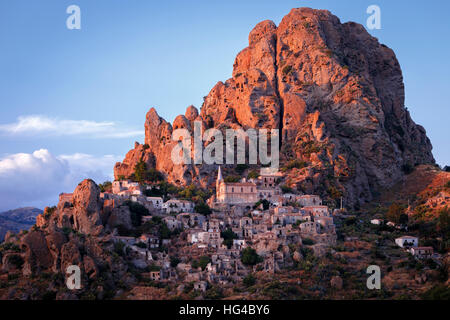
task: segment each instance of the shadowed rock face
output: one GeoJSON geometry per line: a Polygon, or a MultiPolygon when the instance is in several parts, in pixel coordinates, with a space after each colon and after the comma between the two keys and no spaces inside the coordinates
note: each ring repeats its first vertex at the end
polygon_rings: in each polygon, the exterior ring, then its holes
{"type": "Polygon", "coordinates": [[[21,271],[24,276],[33,276],[40,275],[44,272],[53,272],[65,274],[68,266],[76,265],[81,268],[83,277],[93,279],[97,278],[99,274],[99,267],[115,269],[119,271],[117,278],[112,277],[111,280],[118,281],[124,274],[126,267],[120,259],[111,259],[111,252],[113,245],[111,232],[119,225],[131,228],[131,219],[129,207],[113,201],[106,202],[100,199],[100,190],[93,180],[84,180],[75,189],[71,203],[62,198],[55,209],[46,208],[43,214],[39,215],[35,226],[27,232],[22,232],[18,234],[8,234],[5,241],[11,244],[16,244],[20,250],[12,251],[7,251],[3,257],[0,256],[0,268],[4,271],[21,271]],[[22,261],[18,266],[18,260],[22,261]]]}
{"type": "Polygon", "coordinates": [[[141,159],[167,175],[169,181],[184,184],[198,182],[204,186],[213,183],[215,166],[173,165],[170,155],[175,142],[171,140],[172,131],[180,127],[192,131],[194,120],[202,121],[204,128],[272,128],[281,130],[281,156],[284,161],[298,159],[306,162],[309,166],[301,172],[296,172],[291,181],[298,189],[307,192],[325,193],[331,188],[341,191],[350,203],[354,204],[371,199],[374,191],[392,185],[403,177],[402,166],[429,163],[434,163],[431,144],[423,128],[413,122],[404,104],[404,87],[401,69],[393,51],[368,34],[362,25],[351,22],[342,24],[337,17],[327,11],[301,8],[293,10],[283,18],[278,28],[272,21],[262,21],[249,34],[249,46],[237,55],[233,68],[233,77],[224,82],[218,82],[205,99],[200,113],[191,105],[186,112],[186,116],[178,116],[172,125],[161,118],[153,107],[147,114],[145,128],[147,149],[137,143],[135,150],[130,151],[123,162],[115,165],[115,176],[131,176],[137,162],[141,159]]]}

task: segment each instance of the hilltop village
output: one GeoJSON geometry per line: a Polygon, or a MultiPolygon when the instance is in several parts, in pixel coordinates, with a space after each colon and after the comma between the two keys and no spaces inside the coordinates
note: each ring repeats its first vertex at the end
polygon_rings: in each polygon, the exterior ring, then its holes
{"type": "MultiPolygon", "coordinates": [[[[437,167],[425,129],[414,122],[405,106],[402,71],[393,51],[366,32],[363,26],[352,22],[342,24],[339,18],[324,10],[297,8],[284,17],[278,26],[269,19],[258,23],[249,35],[249,44],[236,57],[231,78],[217,83],[205,97],[200,110],[191,105],[171,123],[159,116],[154,107],[145,115],[145,144],[136,143],[123,160],[114,166],[114,181],[98,185],[90,179],[82,181],[72,193],[61,193],[57,207],[47,207],[30,230],[6,234],[4,243],[0,244],[0,299],[306,299],[428,299],[449,297],[450,235],[450,172],[437,167]],[[181,141],[172,135],[181,128],[194,136],[198,121],[202,130],[220,131],[279,128],[280,173],[263,167],[263,161],[247,165],[185,164],[172,161],[172,151],[181,141]],[[82,288],[76,292],[66,287],[67,267],[76,265],[81,269],[82,288]],[[368,266],[380,266],[381,288],[374,290],[367,287],[368,266]]],[[[208,141],[201,141],[203,148],[223,144],[214,136],[208,141]]]]}
{"type": "MultiPolygon", "coordinates": [[[[442,283],[448,282],[448,250],[435,231],[425,228],[426,224],[417,225],[411,213],[409,222],[404,213],[411,209],[392,204],[388,209],[367,208],[365,213],[334,208],[334,203],[324,203],[320,196],[307,194],[286,187],[286,171],[276,172],[264,168],[256,174],[250,167],[239,179],[237,168],[217,168],[215,175],[215,188],[201,189],[197,186],[178,187],[163,180],[139,182],[123,179],[98,185],[92,180],[83,180],[72,193],[61,193],[57,207],[47,207],[30,230],[16,234],[9,232],[0,246],[0,297],[7,299],[171,299],[271,298],[362,298],[417,297],[446,294],[442,283]],[[379,291],[366,289],[366,268],[377,264],[382,270],[382,287],[379,291]],[[66,288],[67,268],[74,265],[80,267],[82,288],[74,291],[66,288]]],[[[438,231],[447,239],[444,217],[441,213],[438,231]]],[[[428,168],[416,168],[416,175],[428,168]]]]}
{"type": "MultiPolygon", "coordinates": [[[[263,168],[259,177],[252,179],[243,179],[237,182],[226,182],[219,166],[216,184],[216,194],[208,198],[208,204],[211,208],[211,213],[206,215],[196,212],[196,207],[193,202],[173,197],[165,201],[164,197],[145,196],[146,190],[154,188],[127,180],[112,182],[110,192],[101,192],[100,197],[104,202],[104,209],[112,212],[110,219],[116,219],[112,240],[131,257],[136,268],[149,270],[144,275],[155,281],[182,281],[187,284],[192,282],[195,288],[203,291],[207,289],[208,284],[223,284],[239,282],[254,271],[263,271],[273,273],[285,267],[293,264],[293,259],[300,261],[301,252],[296,252],[292,258],[290,246],[296,247],[304,242],[310,245],[315,255],[323,255],[330,246],[336,244],[336,233],[332,214],[327,206],[323,205],[319,196],[282,193],[279,184],[283,175],[279,172],[274,173],[263,168]],[[119,211],[124,209],[124,202],[145,209],[146,215],[140,215],[140,225],[147,226],[159,223],[164,227],[136,236],[124,235],[123,229],[128,230],[133,228],[127,219],[121,220],[119,211]],[[175,232],[178,237],[167,237],[175,232]]],[[[73,194],[60,194],[60,206],[71,206],[73,194]]]]}

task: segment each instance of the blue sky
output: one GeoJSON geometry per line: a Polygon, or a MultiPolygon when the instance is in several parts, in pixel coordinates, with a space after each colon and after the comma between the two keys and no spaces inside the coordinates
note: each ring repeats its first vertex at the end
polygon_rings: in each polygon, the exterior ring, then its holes
{"type": "MultiPolygon", "coordinates": [[[[230,78],[235,55],[247,45],[248,33],[260,21],[271,18],[277,25],[291,8],[304,6],[329,10],[340,18],[342,22],[353,21],[364,24],[368,16],[365,8],[376,3],[381,9],[382,29],[369,32],[395,51],[403,71],[406,91],[406,104],[414,120],[425,127],[434,147],[433,153],[440,165],[450,164],[449,133],[449,101],[444,94],[450,87],[450,62],[448,58],[450,26],[448,19],[449,1],[387,1],[371,0],[311,1],[267,0],[214,1],[86,0],[0,0],[0,36],[2,47],[0,56],[0,158],[10,175],[17,170],[24,180],[16,182],[18,187],[27,185],[27,177],[50,161],[56,161],[71,172],[71,178],[63,176],[64,184],[48,182],[48,197],[43,195],[36,199],[32,192],[11,202],[6,206],[27,205],[43,205],[45,201],[55,201],[56,190],[70,192],[76,180],[91,175],[100,182],[111,174],[113,163],[122,158],[136,140],[143,142],[143,124],[149,107],[156,107],[160,115],[171,121],[190,104],[200,107],[203,99],[216,82],[230,78]],[[67,30],[66,25],[66,8],[74,3],[81,8],[82,30],[67,30]],[[35,164],[37,160],[37,167],[22,168],[21,163],[35,164]]],[[[0,201],[14,196],[3,192],[1,185],[6,183],[0,167],[0,201]]]]}

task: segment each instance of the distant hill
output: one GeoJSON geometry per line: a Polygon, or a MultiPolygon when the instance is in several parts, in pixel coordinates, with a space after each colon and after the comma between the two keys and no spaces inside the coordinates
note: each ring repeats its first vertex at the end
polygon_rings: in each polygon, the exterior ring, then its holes
{"type": "Polygon", "coordinates": [[[37,215],[41,214],[43,211],[37,208],[31,207],[26,207],[24,208],[20,208],[0,213],[0,241],[3,241],[5,234],[9,231],[18,232],[22,230],[28,229],[35,224],[36,219],[37,215]]]}

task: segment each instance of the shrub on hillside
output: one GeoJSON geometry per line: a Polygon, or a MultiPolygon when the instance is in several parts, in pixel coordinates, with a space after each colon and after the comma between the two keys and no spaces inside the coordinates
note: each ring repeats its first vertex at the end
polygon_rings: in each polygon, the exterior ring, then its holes
{"type": "Polygon", "coordinates": [[[257,170],[254,170],[250,171],[247,177],[249,179],[257,179],[259,176],[259,174],[257,170]]]}
{"type": "Polygon", "coordinates": [[[230,175],[226,177],[225,177],[224,181],[228,183],[234,183],[239,182],[241,178],[238,176],[234,175],[230,175]]]}
{"type": "Polygon", "coordinates": [[[263,259],[257,254],[256,250],[250,247],[246,247],[242,252],[241,258],[241,262],[245,265],[252,266],[257,264],[263,261],[263,259]]]}

